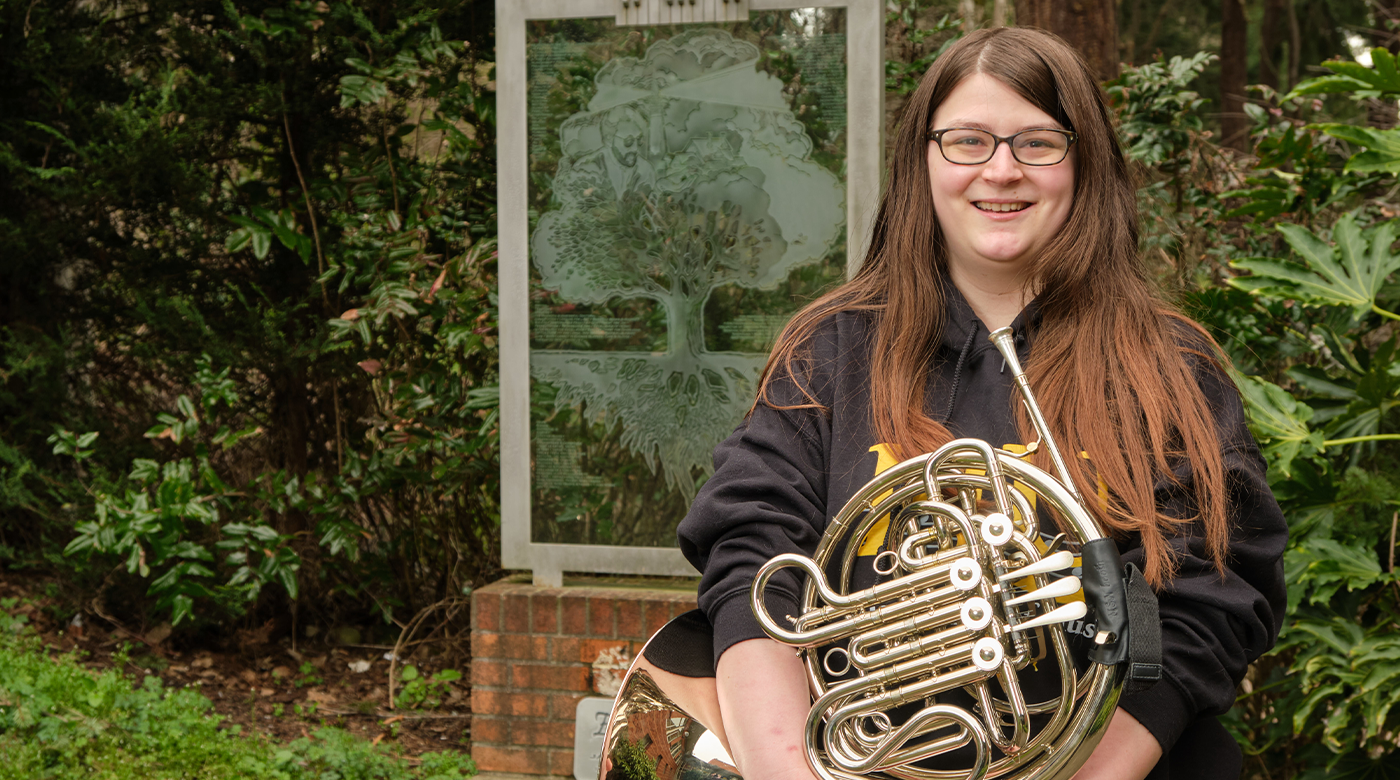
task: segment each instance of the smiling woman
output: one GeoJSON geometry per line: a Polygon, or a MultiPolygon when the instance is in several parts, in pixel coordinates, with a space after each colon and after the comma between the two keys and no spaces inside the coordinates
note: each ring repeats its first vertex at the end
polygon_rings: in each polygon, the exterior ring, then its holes
{"type": "MultiPolygon", "coordinates": [[[[1237,777],[1242,754],[1215,717],[1230,707],[1246,666],[1275,642],[1285,608],[1281,559],[1288,533],[1217,347],[1204,331],[1165,302],[1149,283],[1138,254],[1136,197],[1105,101],[1093,75],[1070,47],[1050,33],[1000,27],[967,35],[937,60],[905,107],[868,254],[856,277],[794,316],[768,360],[757,402],[740,428],[715,451],[715,469],[678,531],[683,551],[702,573],[697,614],[686,629],[713,636],[714,681],[694,682],[703,670],[648,650],[645,664],[659,682],[690,676],[685,688],[748,778],[849,777],[804,760],[810,675],[824,675],[768,636],[749,605],[755,575],[775,554],[813,555],[833,521],[873,476],[910,457],[968,438],[1010,453],[1040,439],[1031,461],[1048,468],[1047,445],[1013,395],[1013,371],[988,341],[989,331],[1009,324],[1016,354],[1040,400],[1046,429],[1065,454],[1064,479],[1093,500],[1082,505],[1156,591],[1161,619],[1161,683],[1124,693],[1103,739],[1079,772],[1081,777],[1237,777]]],[[[852,588],[870,588],[892,570],[875,562],[908,552],[896,532],[874,524],[853,557],[852,588]]],[[[862,740],[947,717],[944,694],[902,697],[910,709],[872,719],[862,740]]],[[[803,584],[792,567],[761,579],[771,626],[802,613],[803,584]]],[[[1008,777],[1035,752],[997,734],[999,753],[966,727],[954,743],[978,742],[978,754],[995,753],[986,777],[1008,777]]],[[[1091,613],[1067,640],[1072,653],[1087,660],[1094,641],[1115,642],[1105,627],[1111,616],[1091,613]]],[[[1055,672],[1029,668],[1026,652],[1010,645],[986,658],[1017,658],[1024,681],[1055,672]]],[[[978,763],[950,754],[935,769],[965,767],[979,779],[978,763]]],[[[941,555],[966,533],[947,529],[932,546],[941,555]]],[[[1061,544],[1047,521],[1040,550],[1061,544]]],[[[969,514],[983,511],[969,495],[960,496],[969,514]]],[[[1066,778],[1075,768],[1060,767],[1045,778],[1066,778]]],[[[1005,593],[989,587],[987,598],[1000,603],[1005,593]]]]}
{"type": "Polygon", "coordinates": [[[989,329],[1008,326],[1029,300],[1032,284],[1025,274],[1031,259],[1038,256],[1063,226],[1073,201],[1075,180],[1073,152],[1058,122],[996,79],[979,72],[962,81],[938,107],[932,124],[943,129],[932,132],[927,155],[934,211],[944,235],[949,277],[989,329]],[[1007,134],[1007,144],[996,134],[1007,134]]]}

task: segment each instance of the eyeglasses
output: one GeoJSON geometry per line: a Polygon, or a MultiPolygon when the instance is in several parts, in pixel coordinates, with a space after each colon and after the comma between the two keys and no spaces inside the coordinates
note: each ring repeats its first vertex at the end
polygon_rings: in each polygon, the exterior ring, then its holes
{"type": "Polygon", "coordinates": [[[951,163],[962,165],[973,165],[985,163],[993,157],[999,144],[1004,142],[1010,146],[1013,157],[1022,164],[1034,166],[1044,166],[1057,164],[1065,159],[1071,146],[1076,142],[1077,136],[1074,132],[1055,129],[1032,129],[1019,132],[1007,137],[1000,137],[985,131],[969,128],[950,128],[932,132],[927,135],[928,140],[937,143],[944,158],[951,163]]]}

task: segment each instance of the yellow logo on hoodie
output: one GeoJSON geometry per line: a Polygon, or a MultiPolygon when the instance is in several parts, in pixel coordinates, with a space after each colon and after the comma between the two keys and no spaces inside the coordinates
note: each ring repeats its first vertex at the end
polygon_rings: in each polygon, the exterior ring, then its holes
{"type": "MultiPolygon", "coordinates": [[[[869,530],[862,541],[858,552],[858,556],[874,556],[879,554],[887,536],[889,522],[887,516],[879,519],[869,530]]],[[[889,444],[879,443],[868,449],[878,455],[873,477],[899,464],[889,444]]],[[[1012,486],[1026,497],[1032,508],[1036,505],[1036,495],[1026,486],[1017,483],[1012,486]]],[[[1017,454],[1025,452],[1025,445],[1009,443],[1000,448],[1008,452],[1017,454]]],[[[1083,600],[1082,591],[1056,600],[1061,603],[1083,600]]],[[[1033,540],[1036,546],[1043,554],[1047,549],[1046,542],[1040,538],[1033,540]]],[[[890,495],[892,491],[886,491],[870,503],[877,505],[890,495]]],[[[1106,500],[1106,487],[1100,482],[1099,491],[1101,500],[1106,500]]],[[[1028,589],[1032,587],[1031,583],[1017,583],[1018,586],[1028,589]]],[[[1076,568],[1082,564],[1077,555],[1073,563],[1076,568]]],[[[972,474],[981,473],[974,470],[968,470],[972,474]]]]}

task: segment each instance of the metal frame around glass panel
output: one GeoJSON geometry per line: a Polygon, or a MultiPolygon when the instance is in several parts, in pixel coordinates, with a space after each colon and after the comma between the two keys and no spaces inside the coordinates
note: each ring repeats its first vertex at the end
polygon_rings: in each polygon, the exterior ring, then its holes
{"type": "Polygon", "coordinates": [[[846,9],[847,175],[846,185],[847,277],[855,272],[866,248],[879,196],[883,151],[883,3],[879,0],[834,0],[799,2],[786,0],[580,0],[496,0],[497,38],[498,182],[502,562],[506,569],[530,569],[537,584],[559,586],[564,572],[675,576],[696,574],[677,549],[568,544],[544,544],[531,541],[529,277],[527,61],[526,24],[535,20],[617,17],[619,22],[654,19],[658,22],[739,18],[738,13],[818,7],[846,9]]]}

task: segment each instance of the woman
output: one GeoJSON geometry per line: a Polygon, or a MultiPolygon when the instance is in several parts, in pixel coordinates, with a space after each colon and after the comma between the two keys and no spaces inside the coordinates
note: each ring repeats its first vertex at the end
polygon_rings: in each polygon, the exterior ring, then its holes
{"type": "MultiPolygon", "coordinates": [[[[1036,30],[1003,28],[970,34],[941,56],[905,109],[869,252],[856,278],[797,314],[770,359],[755,407],[743,425],[715,451],[716,470],[678,530],[683,551],[703,573],[698,601],[714,632],[719,720],[742,775],[753,780],[811,779],[800,745],[809,701],[801,666],[791,650],[765,637],[747,606],[754,572],[776,553],[812,553],[826,523],[880,468],[966,435],[1002,446],[1035,438],[986,333],[1009,324],[1050,427],[1063,451],[1086,453],[1068,464],[1082,495],[1108,494],[1089,508],[1158,592],[1162,620],[1164,680],[1145,692],[1126,695],[1081,777],[1237,777],[1241,753],[1213,716],[1229,708],[1246,665],[1273,645],[1284,613],[1281,558],[1287,527],[1265,481],[1263,463],[1245,425],[1239,397],[1220,366],[1210,337],[1155,296],[1138,256],[1135,193],[1101,93],[1081,59],[1057,37],[1036,30]]],[[[796,614],[800,588],[795,578],[774,581],[765,596],[772,615],[796,614]]]]}

